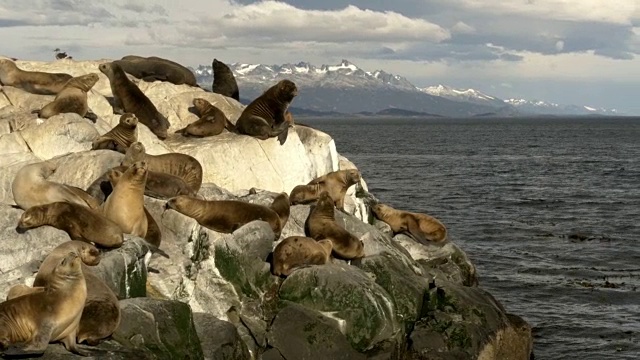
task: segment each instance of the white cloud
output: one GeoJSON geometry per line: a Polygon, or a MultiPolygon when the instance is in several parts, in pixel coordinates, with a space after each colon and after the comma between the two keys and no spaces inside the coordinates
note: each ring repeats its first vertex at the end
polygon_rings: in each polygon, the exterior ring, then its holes
{"type": "Polygon", "coordinates": [[[558,40],[555,45],[556,50],[559,52],[563,50],[564,48],[564,41],[560,40],[558,40]]]}
{"type": "Polygon", "coordinates": [[[467,34],[471,34],[476,32],[475,28],[461,21],[459,21],[450,29],[454,33],[467,34]]]}

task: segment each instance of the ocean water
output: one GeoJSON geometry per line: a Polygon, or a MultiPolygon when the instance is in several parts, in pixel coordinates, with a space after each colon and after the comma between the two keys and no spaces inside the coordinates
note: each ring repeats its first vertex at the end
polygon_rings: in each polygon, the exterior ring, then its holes
{"type": "Polygon", "coordinates": [[[326,132],[334,137],[338,151],[357,165],[372,193],[382,201],[402,210],[426,213],[439,218],[448,228],[451,239],[466,251],[478,269],[480,285],[492,293],[509,311],[525,318],[534,328],[534,351],[536,359],[640,359],[640,118],[442,119],[362,119],[299,119],[303,123],[326,132]]]}

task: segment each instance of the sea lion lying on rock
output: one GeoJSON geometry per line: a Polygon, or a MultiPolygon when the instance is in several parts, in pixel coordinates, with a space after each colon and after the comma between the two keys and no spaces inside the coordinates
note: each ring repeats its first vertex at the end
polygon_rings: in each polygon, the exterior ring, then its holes
{"type": "Polygon", "coordinates": [[[81,265],[82,261],[76,252],[69,252],[55,263],[51,270],[47,286],[34,288],[33,291],[0,303],[0,354],[7,356],[20,356],[43,354],[50,342],[61,341],[67,350],[83,356],[88,356],[87,352],[77,347],[76,339],[80,321],[87,297],[87,288],[81,265]]]}
{"type": "Polygon", "coordinates": [[[317,201],[316,205],[312,209],[307,220],[308,236],[316,240],[320,240],[327,239],[333,241],[333,251],[338,257],[346,260],[355,259],[359,259],[365,256],[363,242],[335,222],[334,203],[327,191],[322,191],[317,201]]]}
{"type": "Polygon", "coordinates": [[[135,162],[144,160],[147,164],[150,171],[160,172],[176,176],[184,180],[187,185],[194,193],[198,192],[202,184],[203,172],[202,166],[197,159],[188,155],[180,153],[170,153],[158,155],[154,155],[146,154],[144,144],[137,142],[131,145],[127,151],[120,165],[129,166],[135,162]]]}
{"type": "Polygon", "coordinates": [[[232,124],[221,110],[214,106],[206,100],[201,98],[194,98],[193,103],[200,116],[198,120],[190,124],[184,128],[176,131],[184,136],[205,137],[219,135],[225,128],[231,132],[236,132],[235,125],[232,124]]]}
{"type": "Polygon", "coordinates": [[[160,81],[164,81],[179,85],[184,84],[192,86],[198,86],[195,75],[192,71],[180,64],[167,59],[153,56],[151,57],[144,57],[133,55],[129,55],[113,62],[117,64],[126,72],[137,78],[147,82],[160,81]]]}
{"type": "Polygon", "coordinates": [[[67,232],[71,239],[94,243],[103,247],[110,248],[120,247],[124,241],[122,229],[115,223],[97,212],[86,207],[72,203],[64,202],[54,202],[30,207],[23,213],[16,228],[17,232],[23,232],[30,229],[45,225],[48,225],[67,232]]]}
{"type": "Polygon", "coordinates": [[[69,79],[62,89],[56,96],[52,102],[46,105],[40,110],[34,110],[33,112],[38,114],[39,117],[46,119],[62,113],[76,113],[82,117],[86,117],[94,122],[97,120],[97,116],[89,108],[87,102],[87,94],[100,78],[95,73],[91,73],[69,79]]]}
{"type": "Polygon", "coordinates": [[[137,129],[138,119],[135,114],[130,113],[126,113],[121,116],[117,125],[108,132],[95,139],[92,143],[92,150],[105,149],[113,150],[124,154],[126,151],[133,143],[138,141],[137,136],[137,129]]]}
{"type": "Polygon", "coordinates": [[[296,268],[309,265],[322,265],[329,262],[333,246],[332,240],[325,239],[318,241],[308,237],[300,236],[291,236],[281,241],[276,247],[273,252],[273,274],[277,276],[288,276],[296,268]]]}
{"type": "Polygon", "coordinates": [[[344,198],[349,187],[359,184],[361,177],[359,171],[354,168],[349,170],[342,170],[331,172],[313,180],[306,185],[298,185],[291,191],[290,196],[291,204],[306,204],[314,202],[319,198],[319,194],[323,191],[327,191],[334,202],[335,207],[344,212],[344,198]]]}
{"type": "Polygon", "coordinates": [[[214,201],[202,200],[186,196],[178,196],[169,200],[165,205],[165,209],[172,209],[194,219],[201,225],[215,231],[225,233],[231,233],[251,221],[260,220],[268,222],[275,235],[274,241],[280,237],[283,226],[280,215],[270,208],[266,206],[233,200],[224,200],[214,201]]]}
{"type": "Polygon", "coordinates": [[[12,183],[12,191],[14,200],[19,207],[25,210],[33,206],[41,205],[61,201],[69,202],[95,209],[99,207],[99,202],[83,190],[79,188],[46,180],[50,176],[54,173],[57,167],[52,161],[45,161],[26,165],[17,172],[12,183]]]}
{"type": "Polygon", "coordinates": [[[243,111],[236,123],[236,128],[238,133],[248,135],[263,140],[273,137],[277,137],[280,144],[284,144],[287,138],[288,130],[291,125],[285,118],[285,113],[298,92],[296,84],[289,80],[282,80],[275,85],[271,87],[247,106],[243,111]]]}
{"type": "Polygon", "coordinates": [[[73,76],[65,73],[53,73],[34,71],[27,71],[19,69],[13,61],[6,59],[0,59],[0,83],[5,86],[13,86],[34,94],[47,95],[53,95],[57,94],[63,89],[65,85],[73,76]]]}
{"type": "Polygon", "coordinates": [[[425,214],[409,212],[395,209],[390,206],[383,204],[376,204],[370,208],[376,217],[376,218],[389,224],[394,234],[401,233],[405,234],[411,237],[416,241],[428,245],[428,241],[437,242],[443,242],[447,237],[447,229],[440,221],[433,217],[425,214]]]}

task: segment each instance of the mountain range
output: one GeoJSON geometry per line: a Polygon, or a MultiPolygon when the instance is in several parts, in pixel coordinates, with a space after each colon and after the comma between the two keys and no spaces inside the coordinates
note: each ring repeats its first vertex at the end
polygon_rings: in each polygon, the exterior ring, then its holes
{"type": "MultiPolygon", "coordinates": [[[[388,73],[383,70],[365,71],[347,60],[342,60],[340,64],[316,66],[307,62],[300,62],[296,64],[271,65],[234,63],[228,65],[234,74],[240,90],[241,102],[247,103],[261,94],[268,88],[282,79],[290,79],[298,85],[299,93],[292,105],[297,115],[321,116],[334,116],[342,114],[376,115],[387,116],[404,114],[408,116],[445,116],[450,117],[560,115],[621,115],[614,109],[607,109],[588,106],[564,105],[534,100],[514,99],[503,99],[472,89],[457,89],[443,85],[439,85],[422,88],[417,87],[404,77],[388,73]]],[[[213,79],[212,68],[208,65],[200,65],[194,69],[199,86],[210,89],[213,79]]]]}

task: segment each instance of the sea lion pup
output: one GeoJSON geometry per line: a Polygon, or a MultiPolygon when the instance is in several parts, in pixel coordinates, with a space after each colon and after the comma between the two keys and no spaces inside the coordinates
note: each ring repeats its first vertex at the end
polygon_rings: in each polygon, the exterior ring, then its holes
{"type": "Polygon", "coordinates": [[[66,232],[71,239],[94,243],[106,248],[113,248],[120,247],[124,240],[122,231],[118,225],[95,211],[89,209],[84,206],[66,202],[55,202],[49,204],[39,205],[28,208],[22,215],[16,228],[19,233],[25,232],[26,230],[45,225],[49,225],[66,232]]]}
{"type": "Polygon", "coordinates": [[[214,106],[206,100],[201,98],[194,98],[193,103],[195,107],[200,115],[200,118],[186,127],[175,132],[180,133],[184,136],[205,137],[219,135],[226,127],[229,132],[235,132],[235,125],[232,124],[221,110],[214,106]]]}
{"type": "Polygon", "coordinates": [[[90,73],[81,76],[75,77],[67,81],[62,90],[58,93],[53,101],[45,106],[40,110],[33,110],[41,118],[45,119],[63,113],[76,113],[82,117],[86,117],[94,122],[97,120],[97,116],[89,109],[87,102],[87,92],[96,84],[99,79],[98,75],[94,73],[90,73]]]}
{"type": "Polygon", "coordinates": [[[285,114],[290,104],[298,92],[296,85],[292,81],[284,79],[278,82],[249,104],[243,111],[236,123],[236,128],[239,133],[255,137],[262,140],[277,136],[278,140],[281,145],[285,143],[288,132],[288,128],[292,125],[285,118],[285,114]]]}
{"type": "Polygon", "coordinates": [[[34,71],[27,71],[19,69],[14,62],[7,59],[0,59],[0,84],[7,86],[13,86],[34,94],[47,95],[54,95],[59,93],[64,87],[67,82],[72,76],[65,73],[53,73],[34,71]]]}
{"type": "Polygon", "coordinates": [[[295,268],[308,265],[323,265],[330,261],[330,257],[333,246],[332,240],[325,239],[317,241],[311,238],[302,236],[291,236],[281,241],[276,247],[273,252],[273,274],[277,276],[289,276],[295,268]]]}
{"type": "Polygon", "coordinates": [[[275,235],[274,241],[279,238],[282,230],[280,217],[276,212],[266,206],[233,200],[227,200],[211,201],[198,199],[182,195],[169,199],[165,205],[165,209],[172,209],[194,219],[201,225],[215,231],[225,233],[232,233],[243,225],[255,220],[261,220],[269,223],[275,235]]]}
{"type": "Polygon", "coordinates": [[[447,230],[443,223],[429,215],[418,213],[414,213],[395,209],[390,206],[383,204],[377,204],[370,207],[376,218],[389,224],[394,234],[403,233],[411,237],[416,241],[427,245],[429,241],[434,242],[439,242],[444,241],[447,237],[447,230]]]}
{"type": "MultiPolygon", "coordinates": [[[[119,325],[120,319],[120,309],[117,297],[104,281],[95,275],[90,267],[83,265],[82,269],[86,283],[87,295],[79,325],[77,336],[77,343],[86,342],[90,345],[97,345],[103,339],[111,335],[119,325]]],[[[100,260],[100,252],[92,245],[76,241],[70,241],[57,246],[43,261],[33,283],[34,287],[46,287],[50,282],[54,265],[67,253],[74,252],[81,258],[83,263],[90,266],[96,266],[100,260]]]]}
{"type": "MultiPolygon", "coordinates": [[[[145,184],[145,195],[151,197],[165,200],[180,195],[187,195],[196,197],[196,193],[189,188],[182,178],[162,172],[148,171],[147,180],[145,184]]],[[[109,179],[109,171],[115,171],[122,173],[129,167],[125,166],[118,166],[108,170],[91,184],[89,186],[86,191],[100,202],[104,202],[108,196],[113,191],[113,187],[109,179]]]]}
{"type": "Polygon", "coordinates": [[[335,222],[334,203],[327,191],[322,191],[319,197],[316,205],[311,211],[307,220],[308,236],[316,240],[328,239],[333,242],[333,252],[341,258],[346,260],[364,258],[364,243],[335,222]]]}
{"type": "Polygon", "coordinates": [[[125,113],[119,118],[119,123],[108,132],[95,139],[92,143],[92,150],[105,149],[113,150],[124,154],[131,144],[137,141],[137,129],[138,119],[135,114],[129,113],[125,113]]]}
{"type": "Polygon", "coordinates": [[[290,213],[290,202],[288,194],[282,192],[274,198],[272,204],[268,207],[278,214],[280,221],[281,225],[281,229],[284,229],[289,217],[290,213]]]}
{"type": "MultiPolygon", "coordinates": [[[[117,184],[113,186],[113,191],[101,206],[102,214],[120,226],[124,233],[133,235],[144,238],[146,235],[148,227],[148,223],[144,209],[144,189],[147,177],[147,163],[144,161],[138,161],[128,167],[128,169],[114,180],[110,177],[111,182],[117,184]]],[[[115,172],[109,174],[113,176],[115,172]]]]}
{"type": "Polygon", "coordinates": [[[194,73],[183,65],[170,60],[154,56],[148,57],[144,57],[133,55],[128,55],[119,60],[113,61],[121,66],[124,71],[144,81],[150,82],[157,81],[166,81],[178,85],[184,84],[197,87],[197,81],[194,73]]]}
{"type": "Polygon", "coordinates": [[[50,273],[48,284],[43,288],[38,288],[32,292],[0,303],[0,354],[7,356],[20,356],[41,354],[45,352],[49,342],[61,341],[67,350],[83,356],[88,356],[87,352],[77,347],[76,338],[80,321],[87,296],[87,288],[81,265],[81,260],[77,253],[71,252],[58,259],[50,273]]]}
{"type": "Polygon", "coordinates": [[[353,185],[359,183],[361,178],[359,171],[354,169],[342,170],[331,172],[311,181],[306,185],[297,185],[290,193],[291,204],[307,204],[316,201],[322,191],[327,191],[334,202],[335,207],[344,212],[344,199],[347,189],[353,185]]]}
{"type": "Polygon", "coordinates": [[[14,200],[19,207],[25,210],[33,206],[41,205],[61,201],[73,203],[95,209],[99,207],[99,202],[83,190],[79,188],[46,180],[49,176],[55,172],[56,166],[53,162],[45,161],[24,166],[17,172],[12,183],[12,191],[14,200]]]}
{"type": "Polygon", "coordinates": [[[170,153],[158,155],[153,155],[147,154],[144,146],[141,142],[136,142],[131,145],[127,151],[121,165],[128,166],[137,161],[143,160],[147,162],[149,171],[161,172],[176,176],[184,180],[187,185],[194,193],[198,192],[202,184],[203,172],[202,166],[197,159],[188,155],[180,153],[170,153]]]}
{"type": "Polygon", "coordinates": [[[212,64],[213,73],[213,77],[212,92],[220,94],[229,97],[233,98],[239,102],[239,90],[234,74],[228,66],[222,62],[214,58],[212,64]]]}
{"type": "Polygon", "coordinates": [[[167,131],[170,126],[169,121],[159,112],[155,106],[143,92],[132,82],[127,77],[125,73],[119,65],[115,63],[104,63],[99,65],[99,70],[107,76],[109,80],[115,103],[114,108],[114,113],[126,112],[135,114],[140,122],[148,127],[159,139],[165,139],[167,135],[167,131]]]}

